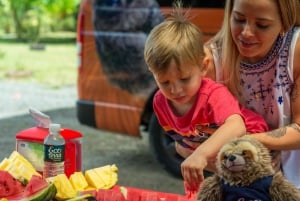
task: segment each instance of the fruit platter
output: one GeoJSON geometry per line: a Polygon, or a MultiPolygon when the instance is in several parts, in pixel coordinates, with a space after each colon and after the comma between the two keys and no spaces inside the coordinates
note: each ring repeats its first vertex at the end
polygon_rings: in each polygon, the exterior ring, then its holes
{"type": "Polygon", "coordinates": [[[66,174],[61,174],[44,179],[40,173],[36,171],[33,165],[21,154],[17,151],[13,151],[9,156],[3,159],[0,163],[0,201],[190,201],[193,199],[188,199],[186,196],[168,193],[154,191],[118,185],[118,167],[114,164],[93,168],[85,171],[75,172],[68,177],[66,174]]]}

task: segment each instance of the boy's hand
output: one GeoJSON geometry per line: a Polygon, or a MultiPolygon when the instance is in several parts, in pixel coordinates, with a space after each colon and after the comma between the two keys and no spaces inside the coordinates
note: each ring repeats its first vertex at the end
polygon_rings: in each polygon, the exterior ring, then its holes
{"type": "Polygon", "coordinates": [[[187,198],[192,200],[196,200],[197,198],[198,192],[199,194],[200,187],[196,189],[191,188],[188,183],[184,181],[184,186],[185,194],[187,198]]]}
{"type": "Polygon", "coordinates": [[[186,182],[189,189],[199,189],[200,184],[203,182],[204,178],[203,171],[204,169],[207,165],[207,160],[203,157],[196,154],[194,154],[195,152],[193,154],[192,154],[182,162],[181,166],[181,170],[184,181],[186,182]]]}
{"type": "MultiPolygon", "coordinates": [[[[188,148],[183,147],[182,145],[176,142],[175,143],[175,147],[176,151],[181,157],[186,158],[190,156],[194,151],[188,148]]],[[[206,162],[208,163],[207,166],[206,165],[205,170],[212,172],[216,172],[216,164],[215,166],[216,159],[213,160],[211,159],[206,162]]],[[[193,142],[186,140],[184,140],[185,143],[192,147],[194,147],[196,148],[201,145],[201,143],[193,142]]]]}

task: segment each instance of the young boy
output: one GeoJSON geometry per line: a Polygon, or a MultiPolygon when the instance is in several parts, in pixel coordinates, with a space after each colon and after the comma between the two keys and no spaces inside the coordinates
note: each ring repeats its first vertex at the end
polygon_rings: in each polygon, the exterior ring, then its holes
{"type": "Polygon", "coordinates": [[[180,149],[181,146],[190,148],[193,152],[182,162],[181,168],[183,177],[190,189],[197,189],[204,179],[203,170],[207,168],[208,160],[215,160],[215,157],[221,146],[231,139],[242,136],[247,132],[251,133],[262,132],[269,129],[262,117],[248,109],[240,107],[238,101],[229,91],[225,86],[215,82],[205,77],[209,60],[205,55],[201,31],[187,19],[186,15],[181,12],[180,8],[177,8],[160,24],[155,27],[150,33],[147,39],[144,52],[145,60],[149,68],[153,75],[159,89],[156,94],[153,101],[154,110],[159,122],[168,135],[169,135],[176,141],[176,149],[180,149]],[[193,146],[191,142],[200,142],[201,146],[193,146]]]}

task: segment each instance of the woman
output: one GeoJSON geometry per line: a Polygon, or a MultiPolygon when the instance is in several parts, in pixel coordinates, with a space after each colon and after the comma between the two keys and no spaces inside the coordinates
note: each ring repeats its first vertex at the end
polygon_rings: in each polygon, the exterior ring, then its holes
{"type": "MultiPolygon", "coordinates": [[[[282,168],[286,178],[300,189],[300,149],[300,129],[300,35],[300,0],[226,0],[225,13],[223,25],[219,33],[211,40],[206,44],[212,53],[209,77],[225,84],[244,106],[255,111],[263,116],[272,130],[271,132],[261,133],[254,136],[272,150],[281,150],[282,168]]],[[[194,183],[196,179],[200,183],[197,175],[199,170],[197,164],[189,163],[183,163],[181,167],[184,179],[189,183],[194,183]]],[[[176,148],[178,153],[185,157],[191,153],[177,143],[176,148]]],[[[191,146],[197,146],[195,143],[187,142],[191,146]]],[[[215,166],[211,163],[207,168],[215,166]]]]}

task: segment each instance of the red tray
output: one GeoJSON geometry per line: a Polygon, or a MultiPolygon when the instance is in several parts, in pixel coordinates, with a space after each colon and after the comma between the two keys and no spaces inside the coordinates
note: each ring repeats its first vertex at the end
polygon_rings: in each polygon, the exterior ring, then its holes
{"type": "Polygon", "coordinates": [[[187,198],[186,196],[177,194],[168,193],[137,188],[124,186],[116,186],[111,189],[105,190],[107,189],[100,189],[97,191],[85,191],[84,194],[89,193],[96,197],[97,201],[196,201],[195,199],[187,198]],[[122,193],[121,189],[124,188],[123,193],[122,193]],[[125,190],[128,193],[124,193],[125,190]],[[126,194],[128,195],[123,195],[126,194]]]}

